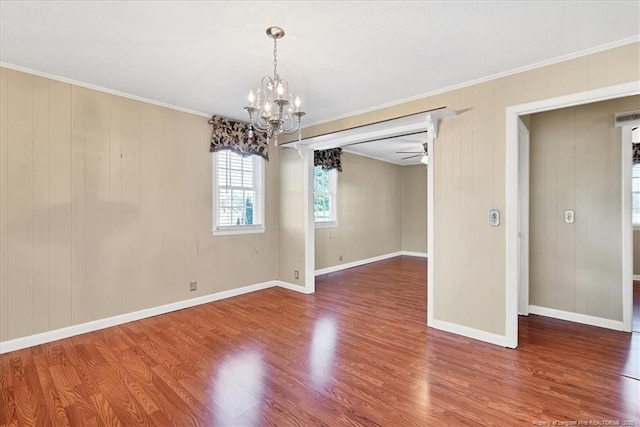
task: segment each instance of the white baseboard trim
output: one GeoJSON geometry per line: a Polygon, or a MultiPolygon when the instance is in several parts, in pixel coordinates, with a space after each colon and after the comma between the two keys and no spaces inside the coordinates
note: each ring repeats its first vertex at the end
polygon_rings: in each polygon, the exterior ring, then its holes
{"type": "Polygon", "coordinates": [[[636,281],[640,281],[640,275],[638,275],[634,274],[633,276],[633,280],[636,281]]]}
{"type": "Polygon", "coordinates": [[[421,252],[405,251],[401,251],[401,255],[406,256],[420,257],[424,258],[428,258],[428,254],[425,252],[421,252]]]}
{"type": "Polygon", "coordinates": [[[623,322],[610,319],[603,318],[577,313],[565,311],[544,307],[529,305],[529,313],[532,314],[564,320],[599,327],[621,331],[624,330],[623,322]]]}
{"type": "Polygon", "coordinates": [[[28,336],[0,342],[0,354],[6,353],[90,332],[175,311],[203,304],[237,296],[277,286],[290,290],[304,293],[308,293],[303,286],[280,281],[275,280],[264,282],[181,301],[106,318],[28,336]]]}
{"type": "Polygon", "coordinates": [[[311,292],[302,285],[295,284],[288,282],[277,280],[273,282],[275,282],[276,286],[282,287],[282,288],[301,293],[306,294],[310,294],[314,292],[311,292]]]}
{"type": "Polygon", "coordinates": [[[497,335],[492,333],[445,321],[436,319],[433,319],[428,325],[429,327],[451,333],[474,339],[503,347],[507,347],[507,343],[506,336],[497,335]]]}
{"type": "Polygon", "coordinates": [[[326,274],[343,270],[379,261],[403,255],[401,251],[378,256],[370,258],[360,260],[337,265],[321,269],[315,270],[315,276],[326,274]]]}

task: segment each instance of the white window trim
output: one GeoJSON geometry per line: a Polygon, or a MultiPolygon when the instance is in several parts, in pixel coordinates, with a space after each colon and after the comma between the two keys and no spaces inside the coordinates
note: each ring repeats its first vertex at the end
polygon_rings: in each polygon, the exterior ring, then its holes
{"type": "Polygon", "coordinates": [[[336,221],[323,221],[315,222],[315,227],[316,229],[321,228],[335,228],[339,226],[337,219],[336,221]]]}
{"type": "MultiPolygon", "coordinates": [[[[211,157],[212,165],[212,185],[213,189],[212,193],[213,197],[212,204],[212,228],[211,233],[213,237],[265,233],[265,214],[266,196],[265,192],[266,170],[266,163],[261,165],[261,176],[259,181],[259,185],[262,198],[260,207],[262,224],[258,225],[249,225],[217,226],[217,220],[219,197],[219,188],[217,170],[217,156],[218,152],[214,152],[211,157]]],[[[254,181],[258,178],[254,172],[254,181]]]]}
{"type": "MultiPolygon", "coordinates": [[[[333,215],[334,219],[325,221],[316,221],[314,217],[315,228],[335,228],[339,226],[338,221],[338,171],[335,169],[333,169],[334,173],[332,174],[333,178],[331,181],[335,184],[334,200],[334,204],[333,215]]],[[[314,186],[314,197],[315,195],[315,184],[314,186]]],[[[315,218],[315,212],[314,215],[315,218]]]]}
{"type": "Polygon", "coordinates": [[[226,227],[218,230],[212,230],[212,235],[217,237],[220,236],[243,235],[244,234],[256,234],[265,232],[265,228],[262,226],[233,226],[236,227],[244,227],[241,229],[234,229],[230,227],[227,230],[226,227]]]}

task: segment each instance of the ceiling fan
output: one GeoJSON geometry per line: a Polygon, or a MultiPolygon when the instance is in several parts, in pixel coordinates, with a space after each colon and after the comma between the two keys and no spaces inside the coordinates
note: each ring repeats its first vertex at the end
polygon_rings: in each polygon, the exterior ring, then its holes
{"type": "Polygon", "coordinates": [[[404,160],[409,159],[417,157],[422,156],[420,160],[422,164],[428,165],[428,143],[424,142],[426,143],[423,143],[423,151],[414,151],[410,152],[406,151],[400,151],[395,153],[400,154],[415,154],[411,156],[403,157],[402,160],[404,160]]]}

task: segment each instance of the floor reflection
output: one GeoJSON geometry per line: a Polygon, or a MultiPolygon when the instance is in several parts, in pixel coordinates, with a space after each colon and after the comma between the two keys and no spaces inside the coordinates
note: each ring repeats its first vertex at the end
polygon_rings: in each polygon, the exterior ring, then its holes
{"type": "Polygon", "coordinates": [[[238,416],[242,416],[242,426],[256,426],[260,424],[259,416],[260,408],[256,408],[262,400],[264,390],[265,368],[261,355],[253,351],[249,351],[229,356],[223,360],[217,371],[212,397],[217,407],[224,411],[216,411],[216,425],[238,425],[238,416]]]}
{"type": "Polygon", "coordinates": [[[623,371],[623,375],[640,381],[640,333],[636,332],[633,332],[630,337],[629,347],[627,351],[627,357],[623,371]]]}
{"type": "Polygon", "coordinates": [[[332,317],[322,317],[315,322],[310,350],[310,374],[312,383],[317,390],[323,389],[330,382],[333,372],[333,363],[335,358],[335,354],[337,341],[337,329],[336,320],[332,317]]]}

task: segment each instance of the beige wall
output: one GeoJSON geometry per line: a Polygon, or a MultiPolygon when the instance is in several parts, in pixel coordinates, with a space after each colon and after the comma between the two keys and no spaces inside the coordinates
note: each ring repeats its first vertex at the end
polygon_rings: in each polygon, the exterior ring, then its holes
{"type": "Polygon", "coordinates": [[[640,97],[636,96],[531,115],[529,125],[530,141],[530,301],[533,305],[622,321],[621,226],[622,203],[621,190],[621,129],[613,126],[613,113],[640,109],[640,97]],[[575,222],[571,224],[564,223],[563,212],[567,209],[575,210],[575,222]]]}
{"type": "Polygon", "coordinates": [[[278,184],[278,219],[279,223],[277,248],[278,254],[278,271],[277,278],[286,282],[303,286],[305,282],[305,228],[306,220],[304,206],[305,202],[304,193],[304,183],[305,163],[296,150],[285,148],[278,149],[279,161],[278,184]],[[294,271],[299,270],[299,278],[295,280],[294,271]]]}
{"type": "Polygon", "coordinates": [[[430,161],[434,174],[435,258],[433,292],[434,318],[456,324],[504,336],[506,328],[506,244],[505,240],[506,198],[506,107],[623,83],[640,80],[640,42],[627,45],[521,73],[366,113],[305,128],[305,138],[444,106],[462,113],[457,117],[443,120],[430,161]],[[490,209],[500,209],[503,221],[499,227],[488,227],[487,214],[490,209]]]}
{"type": "MultiPolygon", "coordinates": [[[[270,162],[267,169],[267,233],[234,237],[211,237],[211,163],[207,151],[209,128],[203,118],[3,69],[0,73],[0,218],[0,339],[4,340],[230,288],[272,279],[286,270],[276,259],[275,197],[277,163],[270,162]],[[188,281],[196,279],[200,282],[198,293],[188,293],[188,281]],[[247,259],[254,263],[246,269],[247,259]]],[[[505,111],[507,106],[640,80],[640,43],[635,43],[476,85],[307,128],[304,133],[309,137],[444,106],[463,113],[443,121],[430,161],[435,173],[435,258],[433,291],[434,318],[500,335],[505,334],[505,222],[495,229],[486,225],[487,212],[495,207],[505,215],[506,162],[505,111]]]]}
{"type": "Polygon", "coordinates": [[[402,214],[402,250],[412,252],[427,253],[427,169],[423,164],[419,165],[406,166],[402,168],[403,191],[402,214]]]}
{"type": "Polygon", "coordinates": [[[338,174],[338,227],[316,228],[315,251],[316,269],[320,269],[400,251],[402,247],[402,166],[344,152],[342,160],[343,172],[338,174]],[[341,253],[344,261],[338,260],[341,253]]]}
{"type": "Polygon", "coordinates": [[[0,340],[6,340],[274,279],[276,275],[276,184],[277,156],[267,165],[266,232],[261,234],[221,237],[211,237],[212,175],[211,157],[208,151],[210,127],[204,118],[2,68],[0,77],[0,340]],[[198,280],[198,292],[189,292],[190,280],[198,280]]]}

